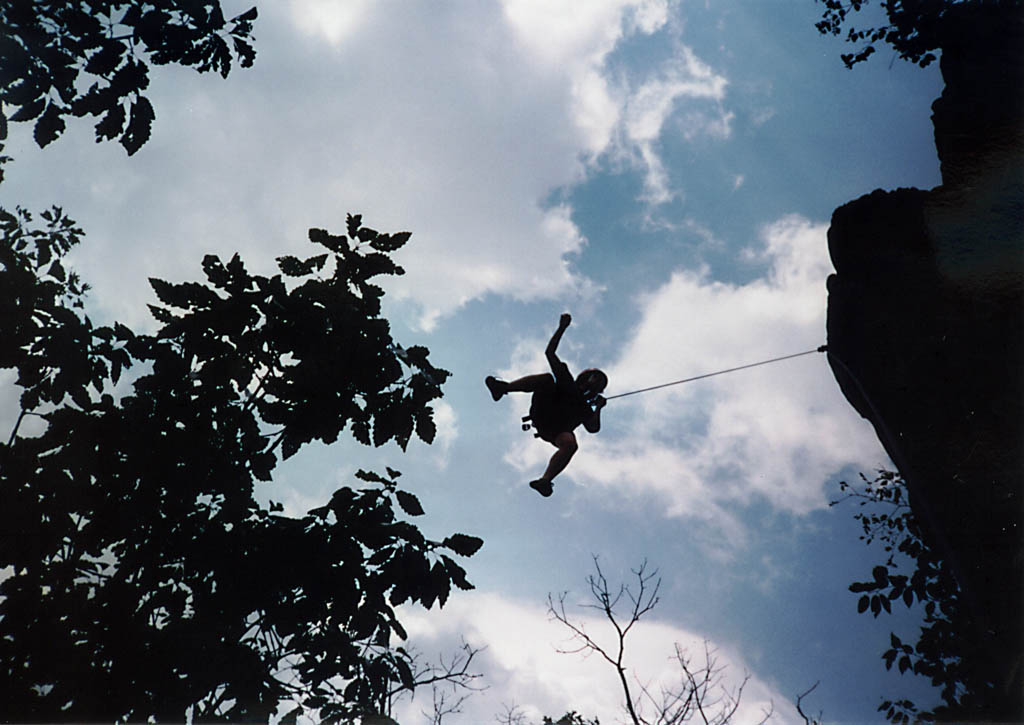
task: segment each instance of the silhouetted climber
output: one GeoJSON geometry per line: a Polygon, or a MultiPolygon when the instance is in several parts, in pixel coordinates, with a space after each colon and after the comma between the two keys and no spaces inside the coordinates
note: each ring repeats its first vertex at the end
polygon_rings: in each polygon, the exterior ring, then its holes
{"type": "Polygon", "coordinates": [[[527,376],[508,382],[489,376],[484,380],[495,402],[508,392],[523,392],[532,393],[530,416],[524,420],[531,420],[538,437],[552,444],[558,449],[552,456],[545,472],[540,478],[531,481],[529,485],[545,497],[550,496],[553,490],[552,480],[564,469],[579,447],[573,430],[582,424],[589,433],[597,433],[600,429],[600,411],[607,402],[600,394],[607,385],[607,375],[594,367],[582,371],[574,380],[567,365],[557,357],[556,350],[563,333],[571,323],[571,316],[566,313],[561,316],[558,328],[544,351],[553,372],[527,376]]]}

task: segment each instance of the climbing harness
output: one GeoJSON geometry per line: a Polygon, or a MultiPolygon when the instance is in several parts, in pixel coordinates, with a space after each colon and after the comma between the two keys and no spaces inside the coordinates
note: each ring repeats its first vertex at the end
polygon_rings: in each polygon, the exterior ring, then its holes
{"type": "Polygon", "coordinates": [[[674,381],[610,396],[606,396],[605,400],[610,400],[636,394],[652,391],[658,389],[690,382],[719,375],[738,371],[798,357],[814,353],[822,353],[827,351],[827,344],[814,349],[731,368],[674,381]]]}
{"type": "MultiPolygon", "coordinates": [[[[677,385],[715,376],[729,373],[816,353],[823,353],[828,351],[827,345],[823,345],[814,349],[726,369],[687,378],[605,397],[606,401],[677,385]]],[[[522,418],[522,431],[529,431],[532,426],[531,416],[527,415],[522,418]]],[[[535,438],[540,436],[535,432],[535,438]]]]}

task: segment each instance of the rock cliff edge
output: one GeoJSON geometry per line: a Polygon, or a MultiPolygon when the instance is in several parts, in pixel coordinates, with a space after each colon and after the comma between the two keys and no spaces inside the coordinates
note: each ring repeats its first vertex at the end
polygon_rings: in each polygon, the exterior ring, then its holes
{"type": "Polygon", "coordinates": [[[915,516],[924,523],[930,545],[950,560],[973,617],[976,635],[989,642],[1006,700],[992,714],[1016,719],[1024,716],[1022,685],[1024,558],[1024,507],[1021,496],[1024,479],[1024,53],[1024,22],[1017,11],[1013,17],[976,15],[944,44],[940,60],[945,89],[931,108],[943,184],[933,189],[877,190],[835,210],[827,239],[835,271],[828,281],[828,343],[832,370],[848,401],[869,421],[907,483],[915,516]]]}

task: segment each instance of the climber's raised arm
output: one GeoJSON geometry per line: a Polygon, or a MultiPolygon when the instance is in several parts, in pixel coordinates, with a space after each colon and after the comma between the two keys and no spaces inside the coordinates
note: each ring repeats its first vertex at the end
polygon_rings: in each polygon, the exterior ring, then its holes
{"type": "Polygon", "coordinates": [[[571,315],[567,313],[563,313],[560,318],[558,328],[550,340],[545,350],[545,354],[553,373],[558,378],[562,368],[567,369],[565,365],[558,357],[556,351],[559,343],[563,334],[571,323],[571,315]]]}

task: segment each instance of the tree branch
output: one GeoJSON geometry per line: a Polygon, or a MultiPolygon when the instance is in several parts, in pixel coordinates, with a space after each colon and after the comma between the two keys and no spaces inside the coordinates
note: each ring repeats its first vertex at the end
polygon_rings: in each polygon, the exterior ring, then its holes
{"type": "MultiPolygon", "coordinates": [[[[681,645],[675,644],[675,657],[682,678],[676,687],[662,687],[659,699],[634,675],[635,682],[631,685],[625,664],[626,640],[631,629],[658,604],[661,580],[656,570],[648,571],[646,561],[631,571],[637,580],[632,586],[622,585],[615,591],[601,569],[599,560],[594,556],[595,573],[587,578],[594,603],[579,605],[583,609],[596,609],[602,612],[617,636],[614,654],[598,643],[586,632],[584,624],[572,622],[565,610],[565,593],[559,596],[556,604],[553,596],[548,594],[549,615],[567,628],[579,645],[576,649],[558,651],[589,654],[595,652],[615,668],[624,696],[624,709],[632,725],[675,725],[697,719],[705,725],[726,725],[736,716],[749,675],[745,675],[739,685],[731,692],[722,683],[723,668],[718,667],[710,643],[704,642],[704,663],[695,669],[681,645]],[[623,616],[615,609],[624,597],[628,597],[631,606],[623,616]],[[652,721],[645,718],[641,707],[645,702],[652,707],[655,717],[652,721]]],[[[770,705],[757,725],[762,725],[773,715],[774,707],[770,705]]]]}
{"type": "Polygon", "coordinates": [[[803,720],[806,725],[820,725],[822,714],[820,711],[817,717],[809,717],[802,709],[803,700],[816,689],[820,682],[816,682],[810,688],[797,696],[796,703],[797,712],[803,720]]]}

